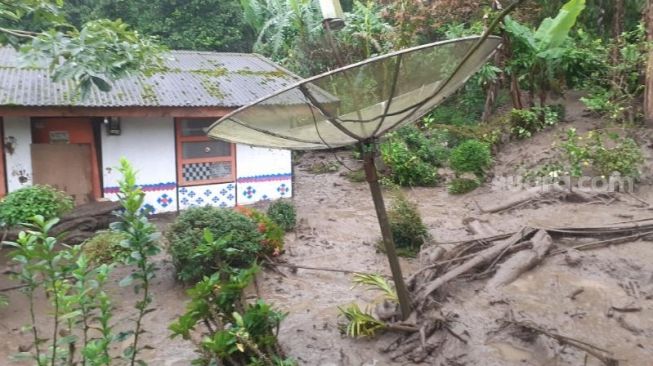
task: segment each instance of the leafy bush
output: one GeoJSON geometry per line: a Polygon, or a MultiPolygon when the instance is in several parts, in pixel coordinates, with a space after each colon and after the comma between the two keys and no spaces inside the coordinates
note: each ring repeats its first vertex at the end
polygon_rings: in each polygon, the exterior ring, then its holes
{"type": "Polygon", "coordinates": [[[556,105],[557,106],[535,107],[528,109],[513,109],[511,112],[511,134],[519,139],[528,138],[534,133],[556,124],[561,120],[565,113],[564,106],[556,105]]]}
{"type": "Polygon", "coordinates": [[[198,282],[188,293],[191,299],[187,306],[185,313],[169,326],[173,338],[179,336],[186,340],[190,340],[197,348],[200,357],[191,364],[204,365],[217,364],[230,366],[243,365],[276,365],[283,366],[295,364],[291,359],[284,359],[276,337],[281,322],[287,315],[275,310],[262,300],[257,300],[254,304],[244,305],[242,299],[242,291],[251,283],[259,267],[254,266],[248,269],[237,270],[225,279],[217,273],[198,282]],[[197,326],[201,325],[202,333],[198,341],[193,338],[198,333],[197,326]]]}
{"type": "Polygon", "coordinates": [[[37,215],[41,215],[47,220],[60,216],[73,209],[73,199],[65,193],[47,185],[35,185],[28,187],[22,188],[8,194],[0,204],[0,219],[6,226],[14,226],[28,221],[33,217],[37,215]]]}
{"type": "Polygon", "coordinates": [[[274,202],[268,207],[267,212],[267,216],[286,232],[291,231],[295,228],[296,224],[296,211],[294,206],[291,202],[283,201],[279,200],[274,202]]]}
{"type": "Polygon", "coordinates": [[[480,186],[480,183],[478,179],[468,178],[455,178],[448,184],[448,192],[451,194],[464,194],[472,191],[480,186]]]}
{"type": "Polygon", "coordinates": [[[121,246],[121,242],[127,238],[125,234],[121,232],[109,231],[101,231],[96,233],[93,237],[89,239],[82,244],[83,252],[91,262],[99,264],[108,264],[116,262],[122,262],[126,256],[129,256],[130,252],[129,250],[121,246]]]}
{"type": "Polygon", "coordinates": [[[640,99],[644,91],[642,65],[646,63],[650,46],[646,40],[646,31],[644,25],[640,23],[634,30],[622,33],[619,37],[610,41],[607,47],[591,50],[595,52],[603,52],[603,58],[607,60],[610,54],[617,53],[619,63],[604,62],[601,73],[596,73],[589,78],[587,88],[589,92],[588,96],[580,99],[589,110],[599,115],[604,115],[615,121],[622,122],[636,122],[641,119],[641,103],[640,99]]]}
{"type": "Polygon", "coordinates": [[[490,167],[492,163],[492,158],[489,146],[485,143],[475,140],[467,140],[459,145],[451,151],[450,161],[450,165],[456,174],[458,176],[466,173],[470,173],[474,174],[478,177],[484,177],[486,169],[490,167]]]}
{"type": "Polygon", "coordinates": [[[439,179],[437,168],[443,165],[447,158],[448,150],[437,136],[429,136],[414,126],[408,126],[390,134],[388,140],[382,143],[380,149],[382,158],[390,172],[390,179],[395,183],[401,186],[433,186],[438,183],[439,179]]]}
{"type": "Polygon", "coordinates": [[[416,204],[410,201],[399,191],[388,214],[388,216],[393,237],[399,255],[410,256],[415,256],[419,251],[421,247],[429,237],[427,229],[422,220],[416,204]]]}
{"type": "Polygon", "coordinates": [[[599,174],[607,177],[616,172],[622,176],[635,178],[639,176],[639,167],[644,161],[641,149],[633,139],[602,131],[590,131],[585,139],[577,134],[575,129],[571,128],[566,131],[566,140],[561,145],[566,165],[572,177],[581,177],[583,167],[591,167],[599,174]]]}
{"type": "Polygon", "coordinates": [[[186,282],[198,280],[219,270],[228,272],[232,268],[243,268],[251,266],[255,261],[262,249],[261,244],[263,236],[259,231],[256,224],[248,218],[232,210],[212,207],[193,207],[183,212],[171,226],[166,236],[169,242],[168,249],[173,259],[173,263],[177,271],[178,278],[186,282]]]}
{"type": "Polygon", "coordinates": [[[278,256],[283,252],[284,230],[265,214],[255,209],[239,206],[236,211],[252,220],[257,226],[259,232],[264,235],[260,243],[262,252],[263,255],[278,256]]]}
{"type": "Polygon", "coordinates": [[[592,165],[597,172],[602,175],[607,177],[617,171],[621,176],[630,177],[639,177],[639,167],[644,161],[641,149],[633,139],[619,136],[615,134],[611,134],[592,131],[589,135],[589,146],[592,165]],[[606,137],[609,143],[611,147],[605,143],[606,137]]]}

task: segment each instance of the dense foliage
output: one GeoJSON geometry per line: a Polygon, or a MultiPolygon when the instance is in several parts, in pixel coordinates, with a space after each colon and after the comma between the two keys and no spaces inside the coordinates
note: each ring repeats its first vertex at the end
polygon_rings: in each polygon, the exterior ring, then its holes
{"type": "Polygon", "coordinates": [[[408,126],[390,134],[388,139],[381,144],[380,149],[382,158],[389,171],[389,178],[396,184],[403,186],[434,186],[439,180],[437,169],[445,164],[448,152],[441,135],[427,135],[414,126],[408,126]]]}
{"type": "Polygon", "coordinates": [[[64,3],[62,0],[18,0],[0,2],[0,45],[10,44],[21,49],[23,57],[21,61],[22,66],[49,68],[54,81],[71,80],[77,85],[83,99],[95,87],[102,91],[111,90],[111,82],[132,73],[144,72],[159,64],[161,49],[149,38],[141,36],[120,20],[113,20],[94,18],[75,27],[69,23],[61,9],[64,3]]]}
{"type": "Polygon", "coordinates": [[[202,365],[223,365],[234,366],[246,364],[290,366],[296,363],[290,359],[285,359],[276,338],[280,323],[286,315],[277,311],[260,299],[251,304],[245,304],[242,299],[242,292],[253,280],[258,268],[254,266],[250,268],[237,270],[226,277],[217,273],[210,276],[206,276],[187,292],[191,300],[187,305],[185,313],[169,326],[173,338],[178,337],[191,341],[196,346],[199,357],[193,364],[202,365]]]}
{"type": "Polygon", "coordinates": [[[186,282],[199,281],[203,276],[209,276],[218,271],[228,271],[232,268],[245,268],[251,266],[256,260],[262,248],[263,235],[252,220],[232,210],[206,206],[191,208],[181,213],[177,219],[170,227],[166,235],[169,243],[168,250],[172,257],[178,278],[186,282]]]}
{"type": "Polygon", "coordinates": [[[26,295],[28,305],[25,311],[29,313],[29,323],[22,329],[30,334],[32,343],[21,349],[12,358],[17,361],[30,361],[37,366],[54,365],[108,365],[122,357],[120,364],[133,366],[146,364],[139,356],[142,350],[153,347],[139,341],[140,335],[146,332],[142,325],[143,316],[154,311],[148,285],[155,275],[155,269],[150,257],[158,252],[157,233],[154,227],[142,213],[143,193],[136,185],[136,175],[128,162],[123,159],[118,169],[122,176],[119,182],[122,209],[119,222],[114,223],[113,227],[123,239],[120,244],[127,255],[122,257],[124,263],[133,265],[134,271],[119,282],[123,287],[134,283],[130,293],[136,293],[135,307],[138,313],[135,317],[131,316],[120,326],[124,330],[117,333],[114,329],[112,298],[105,288],[114,263],[100,264],[89,259],[82,246],[69,246],[59,242],[59,238],[50,235],[50,231],[59,221],[58,217],[47,220],[41,215],[33,216],[25,225],[28,230],[20,232],[16,241],[3,243],[15,249],[8,255],[19,270],[13,275],[21,284],[20,290],[26,295]],[[47,310],[36,311],[36,295],[45,292],[47,310]]]}
{"type": "Polygon", "coordinates": [[[0,221],[5,225],[10,227],[27,222],[36,215],[42,216],[47,220],[60,216],[69,211],[73,208],[73,200],[69,195],[52,187],[43,185],[35,185],[16,190],[7,195],[0,203],[0,221]]]}
{"type": "Polygon", "coordinates": [[[143,34],[157,37],[162,44],[172,49],[206,50],[213,51],[250,52],[255,37],[253,30],[243,24],[243,15],[238,0],[193,0],[181,2],[173,0],[159,0],[155,1],[135,0],[124,1],[68,0],[64,6],[63,11],[74,25],[79,26],[85,22],[98,18],[121,19],[139,32],[143,34]]]}
{"type": "Polygon", "coordinates": [[[475,140],[467,140],[462,143],[453,149],[452,148],[450,159],[450,166],[458,177],[466,173],[470,173],[480,178],[484,177],[487,170],[492,165],[492,158],[489,146],[485,143],[475,140]]]}
{"type": "Polygon", "coordinates": [[[278,256],[283,252],[284,236],[285,232],[279,225],[264,213],[255,209],[242,206],[237,206],[236,211],[253,221],[257,226],[258,231],[263,235],[263,237],[260,242],[261,246],[261,254],[265,256],[278,256]]]}
{"type": "Polygon", "coordinates": [[[130,253],[128,250],[121,245],[122,241],[126,239],[126,235],[120,232],[110,231],[100,231],[82,244],[82,249],[87,258],[92,262],[101,264],[104,263],[108,264],[116,262],[123,262],[130,253]]]}
{"type": "Polygon", "coordinates": [[[296,210],[294,205],[290,202],[279,200],[270,204],[267,210],[267,216],[286,232],[294,230],[296,223],[296,210]]]}
{"type": "Polygon", "coordinates": [[[415,256],[429,237],[429,234],[426,227],[423,223],[416,204],[408,200],[401,192],[397,192],[392,205],[388,213],[392,235],[399,255],[410,256],[415,256]]]}

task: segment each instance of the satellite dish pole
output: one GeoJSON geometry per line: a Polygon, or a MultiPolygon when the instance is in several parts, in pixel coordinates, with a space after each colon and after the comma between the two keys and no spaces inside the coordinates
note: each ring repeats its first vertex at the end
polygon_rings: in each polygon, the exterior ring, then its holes
{"type": "MultiPolygon", "coordinates": [[[[381,231],[385,251],[389,262],[393,280],[398,297],[401,319],[406,320],[411,312],[411,303],[408,291],[404,281],[388,217],[378,176],[378,171],[376,167],[375,162],[378,141],[375,138],[358,142],[363,153],[363,161],[365,174],[371,193],[381,231]]],[[[327,35],[331,48],[340,67],[344,67],[344,62],[337,48],[336,42],[333,37],[332,30],[337,30],[341,29],[345,26],[344,15],[339,0],[319,0],[323,18],[323,25],[327,35]]]]}

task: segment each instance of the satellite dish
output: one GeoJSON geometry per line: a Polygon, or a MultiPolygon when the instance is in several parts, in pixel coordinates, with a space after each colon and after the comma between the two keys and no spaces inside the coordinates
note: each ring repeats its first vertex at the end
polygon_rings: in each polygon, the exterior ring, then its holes
{"type": "Polygon", "coordinates": [[[207,131],[210,137],[227,141],[264,147],[305,150],[335,148],[378,139],[387,133],[420,119],[463,85],[493,54],[502,41],[497,37],[488,37],[479,43],[480,37],[468,37],[459,39],[433,43],[403,50],[367,60],[306,79],[230,113],[212,125],[207,131]],[[473,47],[475,51],[466,56],[473,47]]]}
{"type": "Polygon", "coordinates": [[[365,173],[369,184],[399,300],[402,317],[406,319],[410,313],[410,299],[403,279],[390,228],[374,161],[375,143],[388,133],[418,120],[433,109],[462,86],[494,53],[501,44],[501,38],[489,36],[487,31],[484,36],[470,37],[433,43],[398,51],[334,70],[299,82],[226,115],[208,128],[208,135],[213,138],[235,143],[264,147],[301,150],[328,149],[356,144],[363,144],[365,173]]]}

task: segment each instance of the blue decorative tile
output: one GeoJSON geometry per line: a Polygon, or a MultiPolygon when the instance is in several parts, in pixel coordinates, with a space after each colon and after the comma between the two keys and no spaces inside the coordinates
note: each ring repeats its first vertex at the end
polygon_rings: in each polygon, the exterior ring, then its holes
{"type": "Polygon", "coordinates": [[[243,192],[243,194],[246,198],[251,199],[254,195],[256,192],[256,188],[255,190],[252,186],[248,186],[243,192]]]}
{"type": "Polygon", "coordinates": [[[180,189],[179,188],[179,192],[181,195],[185,195],[188,191],[185,187],[180,189]]]}
{"type": "Polygon", "coordinates": [[[224,208],[228,206],[225,202],[221,202],[219,206],[222,208],[224,208]]]}
{"type": "Polygon", "coordinates": [[[191,202],[186,198],[182,198],[180,201],[181,204],[183,205],[187,205],[191,202]]]}
{"type": "Polygon", "coordinates": [[[200,197],[199,197],[194,201],[199,205],[201,205],[204,201],[204,199],[200,197]]]}
{"type": "Polygon", "coordinates": [[[284,183],[283,183],[277,188],[277,192],[282,196],[286,195],[290,190],[290,188],[284,183]]]}
{"type": "Polygon", "coordinates": [[[220,200],[221,199],[217,196],[214,196],[212,199],[212,200],[214,203],[218,203],[220,200]]]}
{"type": "Polygon", "coordinates": [[[158,203],[164,208],[172,204],[173,200],[168,194],[162,194],[157,200],[158,203]]]}
{"type": "Polygon", "coordinates": [[[155,213],[156,211],[155,207],[149,204],[144,204],[141,209],[141,212],[146,215],[150,215],[155,213]]]}
{"type": "Polygon", "coordinates": [[[229,201],[233,201],[235,198],[236,197],[232,194],[229,194],[229,196],[227,196],[227,198],[229,201]]]}
{"type": "Polygon", "coordinates": [[[230,185],[227,185],[227,189],[230,190],[234,190],[235,188],[236,187],[232,184],[228,184],[230,185]]]}
{"type": "Polygon", "coordinates": [[[228,190],[224,189],[223,188],[220,192],[221,195],[224,196],[229,192],[228,190]]]}
{"type": "Polygon", "coordinates": [[[207,198],[208,197],[212,195],[212,193],[210,189],[206,189],[204,192],[204,194],[207,198]]]}

